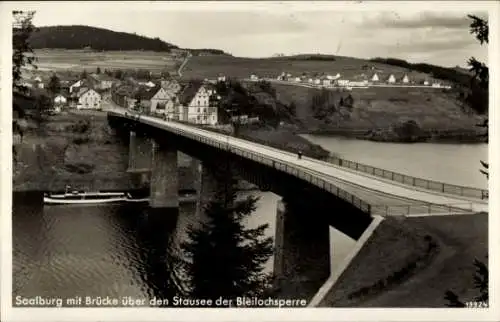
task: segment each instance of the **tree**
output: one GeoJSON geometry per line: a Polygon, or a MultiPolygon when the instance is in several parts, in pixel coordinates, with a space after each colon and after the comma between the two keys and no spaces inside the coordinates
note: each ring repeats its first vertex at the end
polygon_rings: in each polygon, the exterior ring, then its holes
{"type": "Polygon", "coordinates": [[[236,200],[235,182],[228,167],[218,164],[216,172],[217,182],[221,183],[218,187],[214,199],[205,206],[204,213],[207,220],[195,228],[191,227],[188,229],[189,241],[182,244],[181,247],[187,260],[184,265],[190,297],[194,298],[215,299],[222,297],[226,299],[234,299],[240,296],[258,296],[264,292],[269,285],[269,275],[263,272],[264,265],[272,254],[273,248],[272,238],[267,238],[263,236],[268,224],[252,229],[244,228],[244,219],[253,213],[256,207],[257,198],[250,196],[243,200],[236,200]]]}
{"type": "MultiPolygon", "coordinates": [[[[488,94],[489,76],[489,72],[488,68],[485,64],[481,63],[473,57],[468,62],[470,69],[474,74],[471,80],[471,91],[468,102],[473,109],[480,113],[486,113],[488,110],[488,102],[487,98],[488,94]],[[470,99],[472,96],[474,99],[470,99]]],[[[488,303],[489,297],[488,289],[489,279],[489,271],[487,265],[475,258],[474,263],[476,270],[474,277],[475,288],[479,290],[479,294],[474,300],[480,302],[484,302],[488,303]]],[[[472,21],[470,25],[470,33],[474,35],[479,42],[488,44],[489,28],[488,21],[473,15],[467,15],[472,21]]],[[[447,306],[454,307],[463,307],[466,305],[461,302],[456,294],[448,290],[445,294],[445,298],[448,302],[447,306]]],[[[488,162],[480,161],[484,169],[480,169],[480,172],[485,174],[488,179],[488,162]]],[[[484,122],[477,125],[486,128],[486,137],[488,134],[488,119],[486,118],[484,122]]]]}
{"type": "Polygon", "coordinates": [[[96,74],[101,74],[101,70],[100,67],[97,67],[96,70],[96,74]]]}
{"type": "Polygon", "coordinates": [[[289,113],[293,116],[296,116],[297,111],[297,107],[295,102],[293,101],[289,104],[288,109],[289,113]]]}
{"type": "Polygon", "coordinates": [[[32,21],[36,11],[13,11],[14,20],[13,27],[13,65],[12,69],[13,77],[13,89],[22,92],[26,92],[27,88],[21,84],[22,76],[22,67],[31,66],[37,68],[35,64],[36,58],[34,55],[33,49],[28,41],[32,33],[38,29],[33,25],[32,21]]]}
{"type": "Polygon", "coordinates": [[[59,92],[61,88],[60,81],[56,74],[53,74],[50,79],[47,88],[50,94],[51,92],[52,96],[55,96],[59,92]]]}
{"type": "MultiPolygon", "coordinates": [[[[473,109],[480,113],[487,113],[488,111],[489,69],[485,64],[478,61],[473,57],[471,57],[468,62],[470,69],[473,73],[473,76],[471,80],[471,91],[466,100],[473,109]]],[[[488,21],[473,15],[467,15],[472,21],[470,25],[470,33],[474,35],[481,45],[485,43],[488,44],[489,30],[488,21]]],[[[481,161],[483,168],[479,171],[488,177],[488,162],[481,161]]],[[[478,125],[486,129],[486,138],[488,135],[488,118],[484,122],[478,125]]]]}
{"type": "Polygon", "coordinates": [[[85,68],[80,75],[80,79],[86,79],[88,78],[88,74],[85,68]]]}

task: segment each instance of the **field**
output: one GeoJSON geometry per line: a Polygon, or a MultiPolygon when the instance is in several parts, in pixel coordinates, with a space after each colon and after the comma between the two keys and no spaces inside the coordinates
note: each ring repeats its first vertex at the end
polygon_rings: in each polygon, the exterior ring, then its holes
{"type": "Polygon", "coordinates": [[[220,73],[232,78],[249,78],[250,74],[255,74],[261,77],[270,77],[275,78],[283,72],[290,73],[295,76],[304,73],[325,73],[333,75],[340,73],[342,77],[353,79],[364,74],[370,76],[376,71],[380,77],[393,73],[396,77],[408,72],[409,79],[423,79],[428,75],[412,71],[408,71],[404,68],[377,63],[361,59],[346,57],[336,57],[336,61],[293,60],[282,58],[265,58],[261,59],[243,58],[228,56],[195,56],[190,58],[183,70],[183,77],[188,79],[191,78],[214,78],[220,73]]]}
{"type": "Polygon", "coordinates": [[[165,53],[142,51],[126,51],[90,52],[82,50],[43,49],[35,51],[35,56],[38,57],[37,66],[40,71],[52,70],[57,71],[67,70],[82,71],[83,69],[92,70],[98,67],[102,69],[147,69],[153,71],[158,71],[162,70],[175,71],[181,60],[172,57],[165,53]]]}

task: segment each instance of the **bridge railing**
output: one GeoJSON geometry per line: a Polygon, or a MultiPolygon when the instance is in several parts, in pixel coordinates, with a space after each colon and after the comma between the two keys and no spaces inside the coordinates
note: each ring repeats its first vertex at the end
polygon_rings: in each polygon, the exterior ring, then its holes
{"type": "Polygon", "coordinates": [[[292,166],[257,152],[251,151],[236,147],[230,147],[227,143],[216,140],[177,128],[169,128],[172,132],[197,141],[244,157],[259,163],[269,166],[278,170],[295,176],[323,189],[344,200],[347,201],[357,208],[364,212],[369,214],[371,213],[370,204],[324,180],[304,170],[297,166],[292,166]]]}
{"type": "MultiPolygon", "coordinates": [[[[468,212],[466,209],[472,210],[472,203],[462,204],[444,205],[427,203],[396,205],[372,205],[344,190],[343,190],[312,173],[314,170],[304,169],[296,165],[292,166],[273,158],[254,151],[231,146],[227,143],[212,139],[204,136],[173,127],[169,127],[172,132],[194,140],[241,156],[295,176],[323,189],[344,200],[350,203],[362,211],[369,214],[388,215],[394,216],[401,215],[428,213],[446,213],[455,212],[459,213],[468,212]]],[[[356,186],[358,184],[350,183],[356,186]]],[[[149,121],[145,120],[146,124],[149,121]]],[[[388,170],[378,169],[384,171],[388,170]]]]}
{"type": "Polygon", "coordinates": [[[469,213],[474,213],[473,203],[466,203],[448,204],[444,205],[428,203],[422,203],[420,204],[411,204],[389,205],[371,205],[371,210],[373,215],[388,216],[401,216],[430,214],[469,213]]]}
{"type": "Polygon", "coordinates": [[[339,166],[362,172],[382,178],[408,185],[434,191],[444,193],[480,199],[489,199],[488,190],[470,187],[456,185],[430,180],[415,177],[368,165],[353,161],[331,156],[326,161],[330,163],[339,166]]]}

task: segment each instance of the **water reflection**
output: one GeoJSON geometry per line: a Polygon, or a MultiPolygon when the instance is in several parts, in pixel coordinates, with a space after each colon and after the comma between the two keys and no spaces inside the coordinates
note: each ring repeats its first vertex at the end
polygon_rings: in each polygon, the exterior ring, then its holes
{"type": "Polygon", "coordinates": [[[178,293],[171,267],[176,254],[171,254],[172,237],[177,223],[178,211],[155,211],[138,206],[123,205],[103,206],[49,206],[43,207],[41,193],[14,195],[13,214],[13,296],[33,297],[37,296],[71,298],[78,296],[103,297],[107,296],[116,298],[126,296],[149,299],[154,296],[158,298],[170,297],[178,293]]]}

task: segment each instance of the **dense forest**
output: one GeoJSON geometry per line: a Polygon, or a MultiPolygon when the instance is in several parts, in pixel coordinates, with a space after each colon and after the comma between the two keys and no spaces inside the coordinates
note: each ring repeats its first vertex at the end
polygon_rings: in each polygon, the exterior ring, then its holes
{"type": "Polygon", "coordinates": [[[165,42],[158,38],[150,38],[143,36],[122,32],[117,32],[101,28],[77,25],[79,26],[57,26],[41,27],[30,36],[30,43],[33,49],[49,48],[72,49],[83,49],[89,47],[94,50],[141,50],[161,52],[169,52],[171,48],[179,48],[176,46],[165,42]]]}
{"type": "MultiPolygon", "coordinates": [[[[77,25],[71,26],[55,26],[41,27],[31,34],[30,41],[32,48],[37,49],[47,48],[70,49],[81,49],[88,48],[94,50],[104,51],[127,50],[139,50],[161,52],[170,52],[171,49],[181,49],[177,46],[166,42],[158,38],[151,38],[135,34],[121,32],[117,32],[106,29],[88,26],[77,25]]],[[[221,50],[207,48],[209,49],[186,49],[194,55],[204,54],[221,55],[227,55],[221,50]]]]}

